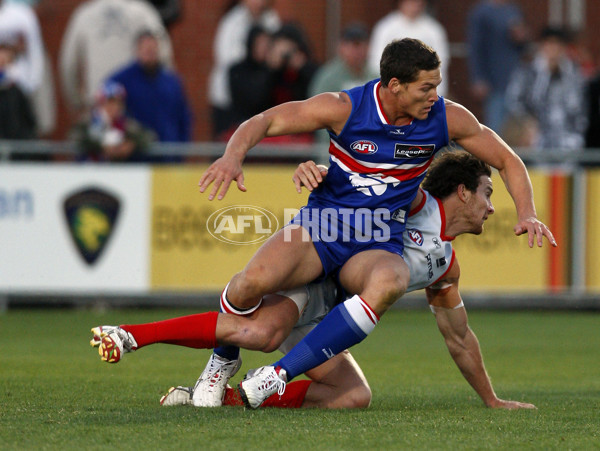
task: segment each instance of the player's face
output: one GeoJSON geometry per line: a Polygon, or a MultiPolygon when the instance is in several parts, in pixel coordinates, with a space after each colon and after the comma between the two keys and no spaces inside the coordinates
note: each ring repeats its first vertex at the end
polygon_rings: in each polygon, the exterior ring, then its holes
{"type": "Polygon", "coordinates": [[[421,71],[417,80],[413,82],[403,85],[400,94],[399,99],[405,112],[414,118],[419,119],[426,119],[433,105],[438,99],[437,89],[442,81],[440,68],[429,71],[421,71]]]}
{"type": "Polygon", "coordinates": [[[495,211],[491,201],[491,196],[493,191],[492,180],[487,176],[484,175],[480,177],[479,186],[469,199],[467,206],[467,212],[469,228],[469,233],[477,234],[481,234],[483,230],[483,226],[489,215],[493,214],[495,211]]]}

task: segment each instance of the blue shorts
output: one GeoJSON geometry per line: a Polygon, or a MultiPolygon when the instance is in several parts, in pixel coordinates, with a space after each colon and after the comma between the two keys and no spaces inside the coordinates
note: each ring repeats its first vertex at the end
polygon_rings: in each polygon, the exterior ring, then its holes
{"type": "Polygon", "coordinates": [[[384,208],[373,210],[363,208],[353,209],[338,207],[324,207],[308,203],[289,223],[300,225],[308,231],[322,263],[324,273],[322,278],[342,267],[345,262],[353,256],[363,251],[377,249],[381,249],[402,256],[404,247],[403,234],[405,227],[404,220],[406,209],[401,209],[394,212],[384,208]]]}

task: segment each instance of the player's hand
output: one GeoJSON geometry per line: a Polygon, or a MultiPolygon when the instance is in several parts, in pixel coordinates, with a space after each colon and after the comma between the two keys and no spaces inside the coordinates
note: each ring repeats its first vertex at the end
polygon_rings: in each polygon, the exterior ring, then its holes
{"type": "Polygon", "coordinates": [[[244,177],[241,162],[236,158],[225,155],[213,163],[202,176],[199,182],[199,189],[202,194],[213,182],[213,186],[207,199],[212,200],[218,195],[218,200],[222,200],[226,194],[232,181],[236,181],[238,189],[243,192],[248,191],[244,185],[244,177]]]}
{"type": "Polygon", "coordinates": [[[322,183],[323,179],[327,174],[328,170],[324,165],[318,165],[310,160],[300,164],[293,175],[292,180],[296,187],[297,192],[300,193],[303,185],[310,191],[318,187],[319,184],[322,183]]]}
{"type": "Polygon", "coordinates": [[[509,410],[524,409],[538,409],[535,405],[528,403],[520,402],[516,401],[504,400],[497,398],[493,402],[488,405],[488,407],[493,408],[505,409],[509,410]]]}
{"type": "Polygon", "coordinates": [[[528,234],[528,243],[530,248],[532,248],[536,239],[537,241],[537,246],[542,248],[543,242],[543,237],[545,236],[553,247],[557,247],[558,245],[550,229],[543,223],[536,218],[532,217],[520,221],[514,228],[515,235],[519,236],[526,233],[528,234]]]}

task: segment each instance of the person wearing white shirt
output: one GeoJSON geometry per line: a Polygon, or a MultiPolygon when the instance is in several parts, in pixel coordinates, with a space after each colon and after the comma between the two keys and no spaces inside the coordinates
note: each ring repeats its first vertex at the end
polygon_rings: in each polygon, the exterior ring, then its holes
{"type": "Polygon", "coordinates": [[[18,37],[20,43],[17,56],[9,70],[11,76],[27,94],[31,94],[40,87],[44,73],[44,54],[39,22],[34,12],[28,5],[8,0],[4,0],[0,5],[0,32],[18,37]]]}
{"type": "Polygon", "coordinates": [[[171,67],[173,52],[170,39],[155,8],[144,0],[88,0],[77,7],[69,20],[60,49],[59,64],[63,93],[69,106],[74,112],[93,104],[95,94],[107,76],[120,67],[132,61],[135,56],[135,39],[142,31],[151,30],[159,39],[161,61],[171,67]]]}
{"type": "Polygon", "coordinates": [[[426,12],[427,0],[398,0],[397,9],[391,12],[376,23],[372,31],[369,51],[368,66],[371,72],[379,73],[379,64],[383,50],[388,43],[395,39],[401,39],[407,37],[418,39],[433,48],[437,53],[441,61],[442,83],[438,88],[439,95],[444,96],[448,93],[448,69],[450,61],[449,47],[447,35],[443,26],[426,12]]]}

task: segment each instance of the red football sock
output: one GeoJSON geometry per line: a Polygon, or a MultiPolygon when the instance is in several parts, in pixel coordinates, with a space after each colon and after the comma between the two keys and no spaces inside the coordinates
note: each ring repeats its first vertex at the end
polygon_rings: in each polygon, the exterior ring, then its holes
{"type": "MultiPolygon", "coordinates": [[[[300,381],[295,381],[288,384],[284,393],[281,397],[277,394],[272,395],[264,401],[261,407],[292,408],[299,408],[301,407],[309,387],[312,381],[308,380],[302,380],[300,381]]],[[[236,406],[243,406],[244,404],[237,389],[227,387],[223,403],[223,405],[236,406]]]]}
{"type": "Polygon", "coordinates": [[[227,386],[223,404],[225,406],[243,406],[244,403],[238,390],[227,386]]]}
{"type": "Polygon", "coordinates": [[[312,381],[308,380],[301,380],[292,382],[286,385],[285,393],[281,397],[277,394],[272,395],[264,401],[261,407],[295,408],[299,408],[301,407],[309,387],[312,381]]]}
{"type": "Polygon", "coordinates": [[[139,348],[150,344],[159,343],[164,343],[200,349],[210,349],[217,346],[216,335],[216,326],[219,312],[209,312],[200,314],[191,315],[167,320],[144,324],[134,325],[123,325],[119,327],[133,334],[139,348]]]}

